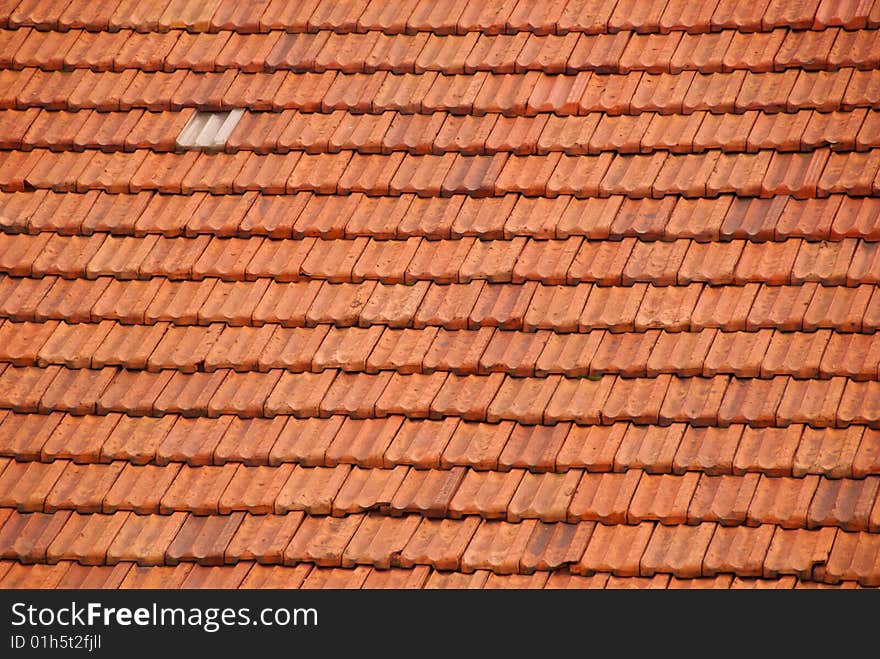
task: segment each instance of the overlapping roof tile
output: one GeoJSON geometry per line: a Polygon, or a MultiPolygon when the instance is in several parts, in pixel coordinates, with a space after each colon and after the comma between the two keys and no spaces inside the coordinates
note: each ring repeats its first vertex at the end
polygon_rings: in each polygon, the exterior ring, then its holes
{"type": "Polygon", "coordinates": [[[880,4],[868,2],[529,0],[237,2],[10,2],[0,13],[0,588],[781,588],[880,587],[880,293],[877,289],[880,229],[880,4]],[[216,153],[187,148],[177,139],[195,111],[243,110],[242,119],[216,153]]]}

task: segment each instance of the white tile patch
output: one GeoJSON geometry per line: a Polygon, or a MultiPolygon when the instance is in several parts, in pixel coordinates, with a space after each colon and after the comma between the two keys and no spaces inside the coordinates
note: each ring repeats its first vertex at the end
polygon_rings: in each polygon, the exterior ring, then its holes
{"type": "Polygon", "coordinates": [[[176,144],[178,148],[187,149],[222,150],[235,127],[245,111],[242,107],[230,111],[214,112],[196,111],[184,127],[177,139],[176,144]]]}

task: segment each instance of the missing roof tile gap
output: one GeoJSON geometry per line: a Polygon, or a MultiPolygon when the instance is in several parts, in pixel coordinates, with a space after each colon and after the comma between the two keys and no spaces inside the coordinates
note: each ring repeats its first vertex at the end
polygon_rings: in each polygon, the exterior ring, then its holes
{"type": "Polygon", "coordinates": [[[177,148],[184,149],[195,149],[209,151],[222,151],[230,135],[244,113],[243,107],[227,111],[214,112],[208,111],[196,111],[184,127],[178,137],[176,143],[177,148]]]}

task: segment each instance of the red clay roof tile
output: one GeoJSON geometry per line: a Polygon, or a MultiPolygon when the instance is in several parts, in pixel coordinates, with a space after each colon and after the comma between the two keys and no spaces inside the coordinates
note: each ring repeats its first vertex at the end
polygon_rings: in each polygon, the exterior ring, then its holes
{"type": "Polygon", "coordinates": [[[443,385],[436,393],[430,404],[429,417],[438,419],[446,415],[455,415],[467,420],[487,420],[488,410],[501,386],[505,376],[499,372],[488,376],[462,376],[451,374],[443,380],[443,385]]]}
{"type": "Polygon", "coordinates": [[[578,484],[568,509],[568,517],[573,520],[593,520],[608,524],[625,524],[630,504],[642,474],[639,470],[630,470],[621,474],[606,473],[602,474],[585,473],[578,484]]]}
{"type": "Polygon", "coordinates": [[[581,476],[580,470],[570,470],[563,474],[525,474],[510,503],[507,516],[508,521],[517,522],[527,519],[539,518],[543,522],[560,522],[566,519],[568,507],[581,476]]]}
{"type": "Polygon", "coordinates": [[[877,538],[876,534],[860,533],[848,533],[840,531],[836,535],[826,567],[828,580],[834,583],[842,579],[858,580],[860,584],[867,586],[874,586],[880,583],[880,573],[877,566],[879,558],[877,538]]]}
{"type": "Polygon", "coordinates": [[[823,377],[830,377],[834,375],[843,375],[858,380],[869,379],[875,375],[875,369],[873,365],[877,363],[874,356],[877,350],[876,337],[854,334],[844,334],[832,333],[822,356],[819,366],[819,374],[823,377]]]}
{"type": "Polygon", "coordinates": [[[715,532],[716,524],[701,524],[696,526],[656,526],[640,562],[640,574],[651,576],[657,573],[671,573],[679,577],[690,578],[700,576],[704,557],[715,532]]]}
{"type": "Polygon", "coordinates": [[[743,477],[726,475],[716,476],[700,475],[693,497],[690,502],[687,515],[689,523],[716,522],[726,526],[743,524],[746,520],[749,507],[754,495],[759,479],[757,474],[751,473],[743,477]]]}
{"type": "Polygon", "coordinates": [[[177,476],[180,469],[180,465],[155,466],[151,465],[139,466],[130,463],[125,465],[118,477],[103,498],[102,512],[113,513],[119,510],[129,510],[135,512],[139,515],[154,514],[159,512],[159,504],[168,488],[177,476]]]}
{"type": "Polygon", "coordinates": [[[497,468],[499,456],[514,426],[512,422],[504,421],[499,424],[459,423],[453,435],[441,456],[441,468],[448,468],[454,465],[463,465],[472,466],[479,469],[493,469],[497,468]]]}
{"type": "Polygon", "coordinates": [[[460,422],[457,418],[448,417],[441,421],[425,421],[419,420],[403,424],[384,454],[385,466],[389,467],[395,464],[407,464],[424,469],[429,468],[439,468],[442,454],[444,450],[449,443],[460,422]]]}
{"type": "Polygon", "coordinates": [[[730,572],[743,576],[762,577],[764,560],[774,533],[774,527],[770,525],[764,525],[754,528],[741,526],[730,528],[718,527],[713,535],[703,561],[702,574],[712,576],[720,572],[730,572]]]}
{"type": "Polygon", "coordinates": [[[127,417],[123,415],[101,448],[101,460],[105,461],[114,459],[127,460],[134,464],[146,464],[154,459],[158,447],[177,420],[175,416],[171,415],[160,418],[136,417],[127,417]]]}
{"type": "Polygon", "coordinates": [[[637,576],[639,572],[639,563],[654,529],[653,522],[631,526],[619,525],[615,526],[597,525],[593,533],[585,553],[577,563],[571,567],[572,573],[590,575],[596,572],[610,572],[619,576],[637,576]]]}
{"type": "MultiPolygon", "coordinates": [[[[391,511],[396,514],[415,512],[423,516],[443,518],[447,512],[450,501],[465,474],[465,470],[459,466],[450,470],[434,470],[430,471],[410,470],[391,502],[391,511]]],[[[415,516],[409,520],[418,520],[415,516]]]]}
{"type": "Polygon", "coordinates": [[[367,467],[381,467],[384,463],[384,454],[403,422],[403,416],[391,416],[384,419],[357,419],[347,418],[325,451],[324,460],[325,464],[352,463],[367,467]]]}

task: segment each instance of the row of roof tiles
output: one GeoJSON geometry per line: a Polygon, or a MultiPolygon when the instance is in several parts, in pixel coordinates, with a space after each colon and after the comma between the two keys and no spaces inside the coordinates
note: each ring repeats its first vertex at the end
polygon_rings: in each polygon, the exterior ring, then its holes
{"type": "Polygon", "coordinates": [[[743,70],[709,74],[687,71],[677,74],[652,74],[636,71],[625,74],[599,74],[585,71],[575,75],[544,74],[536,71],[519,74],[480,72],[470,75],[415,74],[371,73],[246,73],[233,69],[204,73],[184,69],[173,72],[148,72],[131,69],[120,72],[97,72],[86,69],[51,72],[33,68],[0,71],[0,109],[39,107],[55,110],[97,109],[104,111],[143,109],[155,111],[197,107],[206,111],[245,107],[254,110],[298,109],[305,112],[344,110],[360,113],[395,112],[428,114],[443,111],[458,114],[502,113],[507,117],[552,112],[558,115],[584,115],[601,111],[616,115],[658,112],[665,114],[688,114],[706,109],[716,113],[744,113],[753,109],[774,112],[816,109],[822,112],[880,106],[880,70],[857,70],[850,67],[829,72],[792,69],[781,72],[757,73],[743,70]]]}
{"type": "MultiPolygon", "coordinates": [[[[690,199],[668,195],[662,199],[632,199],[617,195],[579,199],[567,194],[552,198],[535,198],[514,194],[485,198],[462,195],[425,198],[410,194],[389,198],[362,195],[331,196],[302,192],[291,195],[264,195],[254,191],[233,197],[200,193],[183,196],[144,191],[134,194],[112,194],[95,190],[80,195],[41,190],[0,193],[0,227],[6,232],[23,233],[57,232],[64,235],[87,235],[97,232],[140,236],[163,234],[157,245],[187,244],[165,239],[205,234],[230,237],[313,238],[331,239],[365,237],[381,239],[424,237],[433,240],[474,236],[486,240],[527,236],[543,239],[583,236],[595,240],[634,237],[646,240],[694,239],[698,242],[740,240],[779,241],[791,238],[837,241],[848,238],[880,241],[880,199],[834,195],[802,201],[786,195],[769,198],[737,197],[727,194],[711,199],[690,199]]],[[[176,274],[190,272],[188,266],[177,267],[176,274]]],[[[281,247],[290,243],[274,242],[265,245],[281,247]]]]}
{"type": "Polygon", "coordinates": [[[456,153],[437,155],[339,153],[266,155],[242,151],[234,154],[182,153],[73,151],[59,152],[42,150],[3,152],[0,162],[0,189],[7,192],[28,189],[49,189],[59,192],[101,190],[112,193],[134,193],[145,190],[188,194],[201,191],[219,195],[257,191],[272,193],[314,192],[323,195],[361,193],[373,196],[412,194],[424,197],[463,195],[482,197],[517,193],[532,197],[570,195],[581,198],[621,195],[634,198],[680,195],[690,198],[715,197],[727,193],[751,197],[785,195],[803,199],[839,193],[854,195],[880,195],[880,149],[858,152],[833,153],[824,148],[807,153],[783,153],[767,150],[752,154],[728,154],[715,150],[691,156],[657,152],[652,155],[567,155],[560,153],[519,156],[501,152],[491,156],[472,156],[456,153]]]}
{"type": "Polygon", "coordinates": [[[571,379],[556,374],[542,378],[520,378],[502,374],[459,376],[455,374],[345,373],[332,368],[318,373],[293,373],[276,368],[264,373],[238,373],[225,368],[209,373],[166,370],[153,373],[115,368],[87,369],[16,367],[4,365],[0,371],[0,408],[21,412],[67,411],[76,414],[120,412],[135,416],[179,413],[185,416],[219,416],[230,413],[245,418],[291,414],[303,418],[341,414],[361,419],[397,415],[419,418],[459,417],[467,420],[497,422],[507,420],[528,424],[553,424],[562,421],[590,424],[630,421],[642,424],[684,422],[696,425],[725,425],[743,423],[759,427],[806,423],[815,427],[846,427],[852,424],[880,427],[880,382],[835,377],[829,380],[798,380],[784,375],[762,380],[725,376],[681,378],[664,373],[654,378],[627,378],[611,375],[571,379]]]}
{"type": "Polygon", "coordinates": [[[429,281],[445,284],[484,280],[495,283],[538,281],[548,285],[591,283],[628,286],[641,282],[664,286],[704,282],[714,285],[760,283],[775,285],[817,282],[827,286],[880,283],[880,243],[848,238],[833,242],[809,242],[799,238],[767,243],[740,240],[706,243],[686,239],[669,241],[641,241],[631,237],[616,241],[591,241],[576,235],[560,241],[518,237],[511,240],[479,240],[473,237],[435,241],[414,237],[404,240],[377,240],[363,236],[350,240],[239,238],[201,236],[194,238],[168,238],[153,234],[143,237],[118,237],[103,232],[80,237],[44,232],[35,234],[0,234],[0,271],[14,276],[111,277],[122,280],[161,277],[200,280],[213,276],[227,282],[270,278],[282,282],[325,280],[335,283],[359,283],[373,280],[395,285],[429,281]]]}
{"type": "MultiPolygon", "coordinates": [[[[301,510],[313,515],[340,516],[374,510],[395,516],[412,513],[432,518],[459,518],[470,515],[515,522],[530,519],[552,522],[599,521],[608,524],[636,524],[647,520],[676,525],[706,522],[755,526],[766,523],[789,528],[837,527],[850,531],[880,532],[880,477],[830,480],[813,474],[800,478],[772,477],[752,473],[745,476],[713,476],[691,472],[681,475],[653,475],[635,469],[620,473],[588,473],[576,468],[563,473],[532,474],[519,467],[506,472],[480,471],[458,467],[447,470],[419,470],[403,466],[387,469],[365,469],[343,465],[334,467],[252,466],[230,463],[223,466],[190,467],[185,465],[141,466],[119,462],[79,465],[61,459],[51,463],[13,461],[0,457],[0,505],[28,513],[73,510],[83,513],[130,511],[141,514],[188,512],[198,515],[225,515],[238,511],[261,515],[301,510]]],[[[331,444],[329,450],[338,452],[341,447],[331,444]]]]}
{"type": "MultiPolygon", "coordinates": [[[[473,156],[507,152],[542,155],[559,151],[572,155],[597,154],[607,150],[630,154],[669,151],[676,153],[698,153],[715,148],[727,152],[756,152],[767,148],[780,151],[808,151],[827,146],[836,151],[867,150],[880,145],[880,112],[859,109],[847,112],[821,113],[812,110],[771,114],[751,110],[741,115],[714,115],[702,110],[689,115],[665,115],[649,112],[636,115],[612,115],[599,113],[583,116],[559,116],[545,113],[530,117],[506,117],[496,113],[460,116],[441,112],[425,115],[390,112],[356,115],[340,110],[327,114],[286,110],[280,113],[246,112],[226,142],[226,151],[253,150],[263,154],[302,150],[313,153],[353,150],[362,153],[391,153],[397,151],[421,154],[456,152],[473,156]]],[[[149,148],[155,151],[174,151],[177,146],[176,138],[194,111],[188,109],[177,112],[102,112],[90,110],[71,112],[34,109],[0,112],[0,148],[68,150],[99,149],[106,152],[149,148]]]]}
{"type": "Polygon", "coordinates": [[[698,282],[682,286],[658,286],[642,283],[625,286],[600,286],[587,283],[574,286],[546,286],[533,281],[522,284],[496,284],[478,280],[465,284],[440,284],[424,281],[411,285],[366,281],[359,284],[335,284],[324,281],[277,282],[265,278],[254,281],[225,282],[212,278],[196,281],[176,281],[160,277],[132,282],[109,278],[67,280],[54,276],[27,278],[0,276],[0,318],[21,321],[63,320],[74,324],[114,319],[128,325],[171,322],[177,325],[206,325],[220,321],[235,326],[261,326],[269,322],[294,327],[334,324],[339,327],[385,325],[396,329],[442,327],[450,330],[489,327],[516,330],[551,329],[561,333],[608,329],[614,332],[643,332],[654,328],[676,332],[718,328],[728,331],[775,329],[786,331],[832,329],[842,332],[874,332],[880,325],[880,288],[874,285],[845,286],[747,284],[743,286],[710,286],[698,282]]]}
{"type": "Polygon", "coordinates": [[[211,372],[225,367],[241,372],[282,368],[299,372],[338,368],[346,372],[455,373],[460,375],[499,373],[530,377],[557,374],[578,377],[617,373],[625,377],[655,377],[666,372],[684,377],[730,374],[740,377],[770,377],[787,374],[799,379],[843,376],[858,380],[880,379],[880,334],[835,333],[828,329],[807,333],[763,329],[755,332],[722,332],[713,328],[694,332],[611,333],[604,330],[559,334],[546,330],[524,333],[487,328],[449,331],[441,328],[395,329],[377,326],[366,328],[338,328],[326,325],[309,328],[286,328],[272,322],[258,328],[229,326],[219,323],[203,326],[173,326],[163,321],[152,326],[124,325],[114,321],[73,325],[52,320],[39,323],[0,321],[0,361],[22,366],[62,364],[70,368],[97,368],[119,366],[156,372],[166,369],[211,372]]]}
{"type": "Polygon", "coordinates": [[[433,570],[427,566],[382,570],[365,566],[350,568],[317,567],[304,562],[296,566],[263,565],[250,561],[241,561],[233,566],[203,566],[187,562],[173,567],[157,566],[138,566],[129,562],[121,562],[114,566],[86,566],[68,560],[53,564],[24,564],[3,559],[0,563],[0,588],[123,589],[148,588],[179,589],[199,588],[350,589],[394,588],[398,589],[632,589],[839,589],[863,588],[855,581],[842,581],[836,585],[784,576],[772,579],[737,577],[723,574],[713,578],[680,579],[663,573],[651,577],[617,577],[604,572],[590,576],[574,575],[565,570],[535,572],[530,575],[500,575],[487,570],[478,570],[472,573],[433,570]]]}
{"type": "MultiPolygon", "coordinates": [[[[786,428],[754,428],[737,424],[724,427],[700,427],[688,425],[646,426],[622,422],[601,426],[579,426],[565,421],[552,426],[526,426],[509,421],[492,424],[465,421],[452,417],[436,420],[415,420],[395,415],[381,419],[355,419],[343,416],[303,419],[288,417],[244,419],[232,416],[186,418],[172,413],[161,417],[133,417],[120,414],[74,416],[66,413],[22,414],[0,410],[0,454],[26,460],[55,461],[48,464],[10,462],[8,479],[22,478],[19,486],[45,492],[32,484],[36,473],[43,479],[57,479],[69,459],[78,464],[121,462],[136,465],[168,466],[170,479],[181,462],[196,466],[242,463],[250,466],[296,464],[312,467],[357,465],[369,469],[411,466],[422,469],[452,469],[466,467],[481,470],[529,469],[533,474],[583,469],[596,473],[642,470],[658,474],[700,472],[713,476],[763,474],[776,477],[818,475],[833,479],[880,475],[880,432],[861,426],[816,429],[796,423],[786,428]]],[[[321,490],[324,477],[345,475],[339,471],[320,469],[296,473],[313,477],[312,486],[321,490]]],[[[78,478],[88,476],[92,487],[101,487],[90,475],[99,473],[95,468],[73,467],[78,478]]],[[[156,468],[141,473],[161,481],[165,472],[156,468]]],[[[328,506],[311,501],[307,510],[327,513],[328,506]]]]}
{"type": "MultiPolygon", "coordinates": [[[[743,114],[714,115],[703,110],[687,115],[666,115],[648,112],[637,115],[614,115],[598,113],[582,116],[560,116],[544,113],[529,117],[507,117],[496,113],[462,116],[439,112],[430,115],[390,113],[354,115],[340,110],[327,114],[285,110],[281,114],[247,111],[227,142],[227,150],[252,149],[261,153],[284,152],[292,149],[318,153],[353,149],[363,153],[406,151],[415,154],[458,152],[468,154],[490,154],[502,152],[547,154],[558,150],[573,155],[611,151],[622,153],[647,153],[659,150],[686,153],[717,149],[729,152],[769,150],[808,151],[828,145],[834,150],[866,150],[880,144],[880,112],[861,109],[848,112],[826,113],[805,110],[790,114],[749,111],[743,114]]],[[[112,128],[91,125],[94,135],[80,139],[88,119],[66,130],[64,119],[52,121],[52,129],[39,119],[48,112],[33,108],[8,117],[17,123],[7,138],[10,146],[27,145],[61,148],[77,147],[77,142],[104,150],[156,147],[140,137],[141,122],[153,126],[163,120],[154,116],[141,119],[130,134],[122,135],[113,112],[100,115],[112,128]],[[26,117],[36,117],[32,126],[26,117]]],[[[69,113],[58,113],[57,117],[70,117],[69,113]]]]}
{"type": "Polygon", "coordinates": [[[125,30],[114,32],[92,32],[75,29],[63,32],[43,32],[30,29],[0,30],[0,68],[37,67],[46,70],[89,68],[101,71],[136,69],[149,71],[187,69],[206,72],[236,69],[252,73],[290,69],[302,72],[336,70],[348,73],[388,70],[400,74],[438,71],[447,74],[473,73],[480,70],[508,73],[536,70],[548,73],[574,73],[584,70],[611,73],[638,71],[677,73],[688,69],[709,73],[742,69],[760,72],[793,68],[821,70],[852,66],[864,69],[875,68],[880,62],[876,30],[845,31],[835,27],[819,31],[796,31],[780,28],[767,33],[749,34],[731,30],[693,35],[679,32],[657,35],[640,35],[625,30],[612,35],[570,34],[559,36],[522,32],[511,35],[489,35],[472,32],[464,36],[417,35],[386,35],[379,31],[345,34],[323,31],[311,34],[292,34],[280,30],[251,35],[225,31],[195,35],[180,30],[148,34],[125,30]]]}
{"type": "Polygon", "coordinates": [[[496,34],[523,31],[541,34],[576,32],[600,33],[634,29],[641,33],[685,30],[691,34],[732,27],[749,33],[787,25],[797,29],[820,29],[834,25],[852,29],[880,26],[880,7],[872,0],[813,0],[795,3],[784,0],[759,0],[751,3],[740,0],[661,0],[653,3],[640,0],[555,0],[546,3],[533,0],[504,0],[487,4],[484,0],[459,0],[438,4],[432,0],[407,0],[390,5],[386,0],[354,0],[350,2],[319,0],[291,3],[284,0],[213,0],[195,4],[181,0],[161,0],[147,4],[133,0],[114,0],[96,5],[86,0],[69,0],[50,4],[12,0],[0,12],[0,25],[14,28],[31,26],[41,29],[121,30],[129,28],[144,32],[184,29],[194,33],[233,30],[242,34],[281,29],[291,32],[330,30],[342,33],[380,30],[389,34],[428,32],[439,34],[463,34],[474,31],[496,34]]]}
{"type": "Polygon", "coordinates": [[[2,556],[32,562],[74,560],[86,565],[111,565],[124,561],[136,561],[142,565],[176,565],[184,561],[216,566],[257,559],[260,563],[295,565],[302,562],[329,567],[367,565],[383,569],[427,565],[437,569],[465,571],[488,570],[501,574],[527,574],[567,568],[575,574],[611,573],[618,576],[649,577],[659,573],[684,578],[730,574],[743,577],[773,577],[789,574],[824,582],[857,581],[866,586],[880,585],[880,534],[834,530],[787,530],[771,525],[725,527],[711,522],[690,526],[666,526],[647,521],[633,526],[607,526],[593,522],[545,523],[530,519],[516,524],[472,517],[461,520],[431,520],[412,515],[397,518],[374,514],[352,514],[341,518],[304,516],[300,511],[276,516],[254,516],[241,512],[229,515],[200,517],[178,512],[169,516],[118,514],[41,513],[20,514],[3,508],[6,519],[0,533],[2,556]]]}

